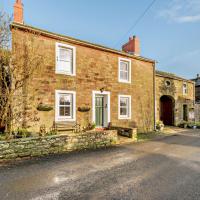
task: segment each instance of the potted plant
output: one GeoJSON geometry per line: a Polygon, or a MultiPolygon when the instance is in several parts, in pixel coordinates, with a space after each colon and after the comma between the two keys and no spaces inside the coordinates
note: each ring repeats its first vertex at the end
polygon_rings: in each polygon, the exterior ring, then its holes
{"type": "Polygon", "coordinates": [[[187,125],[188,128],[195,129],[196,127],[195,122],[188,122],[187,125]]]}
{"type": "Polygon", "coordinates": [[[164,127],[164,123],[161,121],[157,121],[156,124],[156,129],[159,131],[163,131],[164,127]]]}
{"type": "Polygon", "coordinates": [[[187,128],[188,124],[189,123],[185,121],[181,121],[179,125],[178,126],[182,128],[187,128]]]}

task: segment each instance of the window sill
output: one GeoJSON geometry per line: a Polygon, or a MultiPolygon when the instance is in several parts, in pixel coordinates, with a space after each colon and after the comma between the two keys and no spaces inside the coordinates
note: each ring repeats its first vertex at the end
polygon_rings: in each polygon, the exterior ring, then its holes
{"type": "Polygon", "coordinates": [[[127,117],[119,116],[118,119],[121,120],[130,120],[131,118],[132,117],[127,117]]]}
{"type": "Polygon", "coordinates": [[[120,83],[132,84],[131,83],[131,81],[119,80],[117,81],[120,83]]]}
{"type": "Polygon", "coordinates": [[[72,122],[76,121],[76,119],[72,119],[68,118],[70,119],[62,118],[58,118],[54,121],[59,122],[72,122]]]}
{"type": "Polygon", "coordinates": [[[71,74],[66,72],[60,71],[56,71],[55,73],[59,75],[73,76],[76,76],[76,74],[71,74]]]}

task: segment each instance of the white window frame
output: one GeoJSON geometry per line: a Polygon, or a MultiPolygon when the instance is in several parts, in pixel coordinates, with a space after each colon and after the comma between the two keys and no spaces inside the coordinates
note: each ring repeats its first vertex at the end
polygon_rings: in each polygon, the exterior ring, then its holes
{"type": "Polygon", "coordinates": [[[57,42],[56,45],[56,54],[55,52],[56,56],[55,61],[56,65],[56,69],[55,70],[56,74],[62,74],[66,75],[75,76],[76,74],[76,47],[66,44],[60,43],[57,42]],[[72,69],[72,73],[66,72],[68,71],[59,70],[58,53],[59,55],[59,47],[62,47],[72,49],[73,53],[73,62],[72,69]]]}
{"type": "Polygon", "coordinates": [[[56,90],[55,93],[55,120],[56,122],[60,122],[64,121],[62,122],[72,121],[76,121],[76,92],[74,91],[60,90],[56,90]],[[59,116],[59,98],[60,94],[72,94],[73,98],[71,99],[73,99],[72,104],[72,115],[73,113],[72,117],[69,118],[68,116],[64,117],[63,116],[59,116]]]}
{"type": "Polygon", "coordinates": [[[183,95],[187,95],[188,93],[188,84],[185,82],[183,82],[183,91],[183,95]],[[184,86],[184,85],[186,85],[186,89],[184,86]]]}
{"type": "Polygon", "coordinates": [[[131,60],[129,59],[123,58],[119,57],[121,58],[118,58],[118,81],[124,83],[131,83],[131,71],[132,73],[131,66],[131,60]],[[125,80],[121,79],[120,74],[120,63],[124,61],[129,63],[129,64],[128,79],[130,80],[125,80]]]}
{"type": "Polygon", "coordinates": [[[131,111],[131,106],[132,102],[131,99],[131,95],[118,95],[118,119],[131,119],[132,114],[131,111]],[[128,113],[128,115],[124,116],[125,115],[120,115],[120,99],[122,98],[129,98],[128,113]]]}

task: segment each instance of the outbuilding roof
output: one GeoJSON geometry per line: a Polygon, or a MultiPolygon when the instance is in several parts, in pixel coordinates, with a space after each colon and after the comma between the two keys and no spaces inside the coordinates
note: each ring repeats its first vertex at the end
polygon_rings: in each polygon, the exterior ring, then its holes
{"type": "Polygon", "coordinates": [[[161,71],[157,70],[156,71],[156,75],[159,76],[160,76],[173,79],[180,80],[188,82],[194,83],[194,81],[187,79],[186,79],[175,74],[161,71]]]}

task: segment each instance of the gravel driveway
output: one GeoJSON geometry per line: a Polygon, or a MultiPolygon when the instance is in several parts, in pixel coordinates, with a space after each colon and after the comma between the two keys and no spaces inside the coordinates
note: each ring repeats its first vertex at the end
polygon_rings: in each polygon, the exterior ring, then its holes
{"type": "Polygon", "coordinates": [[[191,130],[183,133],[152,141],[142,143],[123,145],[115,147],[93,151],[78,152],[74,153],[24,161],[10,165],[0,167],[0,199],[17,200],[26,200],[67,199],[78,200],[99,199],[103,200],[112,199],[118,200],[122,199],[157,200],[167,200],[172,199],[181,200],[200,199],[200,132],[191,130]]]}

